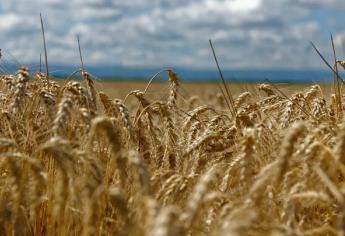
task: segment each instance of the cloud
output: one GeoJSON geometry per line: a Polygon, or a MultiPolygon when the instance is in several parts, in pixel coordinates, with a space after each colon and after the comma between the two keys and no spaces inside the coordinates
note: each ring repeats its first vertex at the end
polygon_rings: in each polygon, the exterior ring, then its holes
{"type": "Polygon", "coordinates": [[[340,23],[336,28],[334,22],[341,22],[338,15],[331,14],[345,6],[344,1],[336,0],[323,1],[319,0],[175,0],[168,1],[160,0],[134,0],[130,1],[110,0],[71,0],[67,1],[51,0],[2,0],[0,7],[0,47],[14,55],[20,62],[27,63],[37,62],[42,48],[39,20],[39,13],[42,12],[44,17],[48,44],[48,52],[51,63],[66,63],[79,65],[76,38],[76,34],[80,35],[86,65],[97,65],[154,66],[175,66],[214,67],[207,39],[212,38],[223,67],[232,68],[246,67],[273,68],[302,68],[323,66],[319,59],[309,47],[309,41],[313,40],[328,57],[330,55],[329,40],[329,31],[334,32],[338,48],[340,48],[345,29],[340,23]]]}

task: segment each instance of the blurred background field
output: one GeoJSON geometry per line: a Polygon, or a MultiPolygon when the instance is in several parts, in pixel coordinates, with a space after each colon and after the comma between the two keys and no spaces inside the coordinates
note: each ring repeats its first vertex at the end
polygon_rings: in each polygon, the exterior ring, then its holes
{"type": "MultiPolygon", "coordinates": [[[[179,93],[181,100],[185,99],[189,99],[197,95],[205,101],[215,99],[221,95],[221,92],[219,88],[219,82],[194,82],[182,81],[179,93]]],[[[138,90],[142,91],[146,88],[148,81],[115,81],[117,80],[110,81],[102,80],[96,82],[96,87],[101,91],[103,91],[112,98],[117,98],[124,99],[127,94],[134,90],[138,90]]],[[[161,99],[168,96],[169,89],[169,85],[167,81],[159,81],[151,84],[147,94],[151,99],[161,99]]],[[[277,88],[287,95],[291,95],[297,92],[310,89],[311,83],[276,83],[277,88]]],[[[259,95],[259,93],[257,89],[258,83],[228,83],[230,89],[236,98],[240,94],[246,91],[259,95]]],[[[333,88],[333,84],[329,83],[320,84],[325,97],[328,98],[333,88]]]]}

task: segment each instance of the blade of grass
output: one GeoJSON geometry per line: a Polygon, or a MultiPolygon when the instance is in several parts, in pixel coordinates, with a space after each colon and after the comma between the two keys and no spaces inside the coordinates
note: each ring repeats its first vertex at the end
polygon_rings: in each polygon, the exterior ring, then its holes
{"type": "Polygon", "coordinates": [[[335,85],[339,86],[338,68],[337,64],[337,60],[335,48],[333,37],[333,36],[334,35],[330,34],[332,46],[333,55],[334,59],[334,69],[337,73],[334,74],[335,78],[333,79],[335,79],[334,83],[337,82],[337,84],[335,85]]]}
{"type": "Polygon", "coordinates": [[[341,79],[342,83],[344,83],[344,80],[342,78],[333,68],[327,61],[323,56],[321,53],[314,44],[315,43],[311,42],[310,43],[314,49],[317,53],[327,66],[328,67],[333,71],[333,73],[337,74],[338,78],[341,79]]]}
{"type": "Polygon", "coordinates": [[[81,64],[82,72],[84,72],[84,66],[82,54],[80,43],[80,39],[78,34],[77,36],[77,41],[78,45],[79,53],[81,64]]]}
{"type": "Polygon", "coordinates": [[[334,69],[336,73],[334,73],[334,88],[336,96],[337,112],[338,115],[341,114],[342,106],[341,102],[340,85],[341,87],[339,80],[339,75],[338,71],[337,60],[335,48],[333,37],[332,33],[331,35],[330,33],[332,46],[334,61],[334,69]]]}
{"type": "MultiPolygon", "coordinates": [[[[214,48],[211,40],[209,40],[209,42],[214,58],[215,62],[217,66],[218,71],[221,78],[224,89],[226,92],[228,98],[230,102],[230,104],[228,104],[229,109],[233,117],[235,117],[236,113],[236,110],[234,105],[234,101],[230,90],[227,86],[226,82],[223,76],[223,74],[220,68],[219,64],[214,48]]],[[[226,97],[224,91],[221,89],[223,95],[226,101],[226,97]]]]}
{"type": "Polygon", "coordinates": [[[48,87],[49,89],[49,72],[48,59],[46,43],[44,27],[42,15],[40,12],[40,17],[41,27],[43,43],[44,46],[45,60],[46,74],[48,87]]]}

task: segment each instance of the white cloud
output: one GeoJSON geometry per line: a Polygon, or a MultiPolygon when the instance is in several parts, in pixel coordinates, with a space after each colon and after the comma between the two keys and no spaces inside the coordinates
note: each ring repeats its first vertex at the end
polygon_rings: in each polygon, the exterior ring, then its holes
{"type": "Polygon", "coordinates": [[[257,9],[261,4],[261,0],[229,0],[231,1],[226,1],[227,3],[228,8],[233,12],[250,12],[253,10],[257,9]]]}
{"type": "Polygon", "coordinates": [[[8,14],[7,14],[0,16],[0,28],[1,28],[3,32],[5,32],[17,26],[21,21],[21,20],[20,16],[18,16],[12,13],[8,14]]]}

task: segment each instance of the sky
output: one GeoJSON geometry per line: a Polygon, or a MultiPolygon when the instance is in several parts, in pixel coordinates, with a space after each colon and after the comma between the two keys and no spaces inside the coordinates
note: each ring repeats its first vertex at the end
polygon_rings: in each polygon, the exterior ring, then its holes
{"type": "Polygon", "coordinates": [[[43,50],[39,17],[40,11],[43,16],[50,64],[60,64],[79,65],[79,58],[76,35],[80,35],[81,43],[85,64],[92,66],[163,67],[215,68],[208,40],[212,39],[218,56],[223,68],[232,69],[252,68],[267,69],[293,69],[324,68],[325,66],[310,46],[309,41],[313,41],[327,58],[331,60],[331,51],[330,32],[334,36],[338,57],[344,57],[344,50],[342,46],[345,36],[344,12],[345,0],[67,0],[0,0],[0,46],[6,59],[19,61],[21,63],[38,63],[40,54],[43,50]]]}

